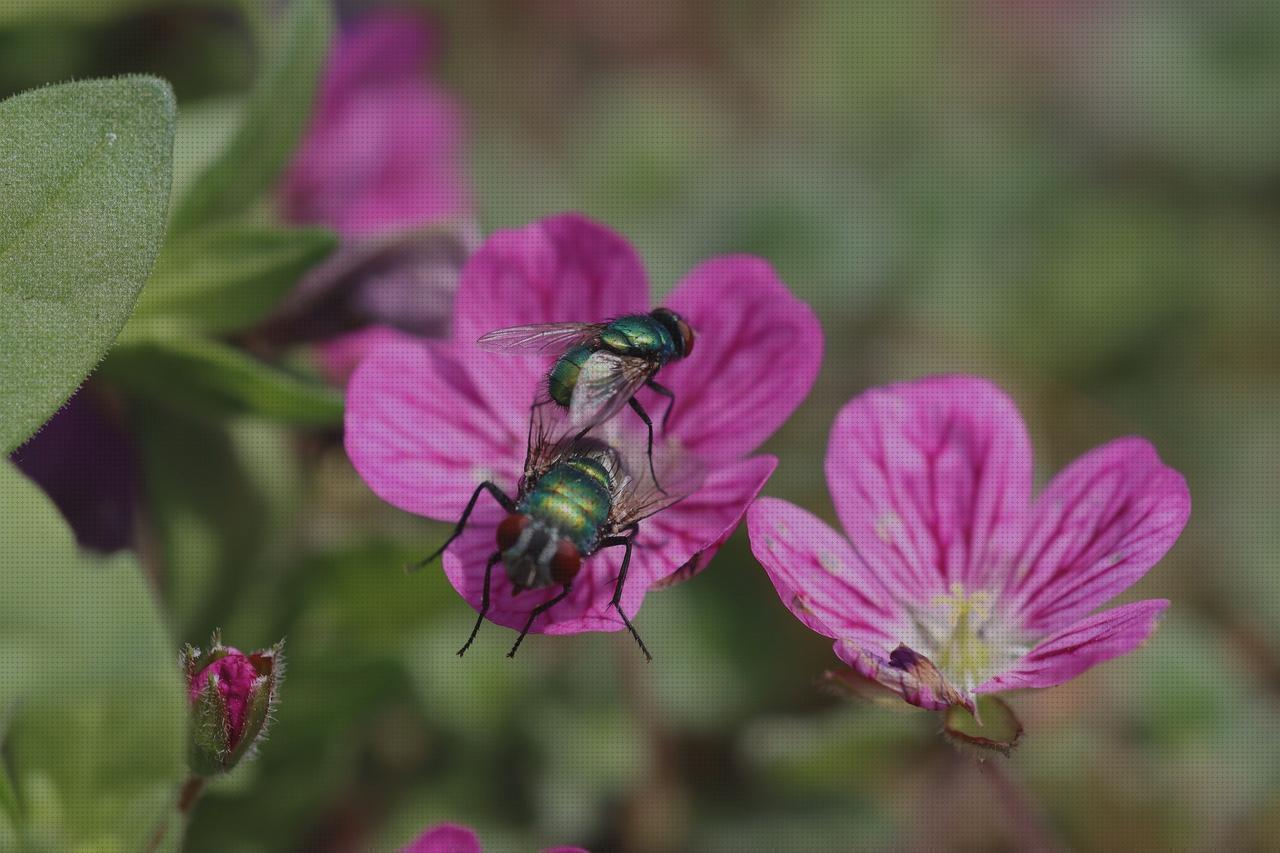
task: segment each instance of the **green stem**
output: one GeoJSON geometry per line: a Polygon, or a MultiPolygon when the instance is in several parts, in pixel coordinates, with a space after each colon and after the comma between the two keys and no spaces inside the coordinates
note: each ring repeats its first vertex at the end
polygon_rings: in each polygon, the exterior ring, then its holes
{"type": "MultiPolygon", "coordinates": [[[[185,825],[194,806],[203,792],[207,782],[206,777],[193,774],[184,783],[177,798],[175,807],[176,813],[185,825]]],[[[165,818],[156,829],[145,849],[145,853],[154,853],[159,850],[167,834],[172,815],[165,818]]]]}
{"type": "Polygon", "coordinates": [[[980,774],[990,782],[998,800],[1005,810],[1012,825],[1018,849],[1040,853],[1063,853],[1067,849],[1051,830],[1043,811],[1023,785],[1018,782],[1005,768],[1000,758],[994,758],[979,765],[980,774]]]}

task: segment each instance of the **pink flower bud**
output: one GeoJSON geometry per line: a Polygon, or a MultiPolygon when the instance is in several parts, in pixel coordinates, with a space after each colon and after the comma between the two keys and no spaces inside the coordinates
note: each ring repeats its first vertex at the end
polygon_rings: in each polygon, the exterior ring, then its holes
{"type": "Polygon", "coordinates": [[[189,646],[183,651],[192,717],[192,734],[190,761],[193,771],[202,775],[212,775],[230,770],[249,752],[264,732],[276,700],[276,690],[282,670],[281,644],[248,654],[222,644],[220,636],[216,631],[207,652],[189,646]]]}

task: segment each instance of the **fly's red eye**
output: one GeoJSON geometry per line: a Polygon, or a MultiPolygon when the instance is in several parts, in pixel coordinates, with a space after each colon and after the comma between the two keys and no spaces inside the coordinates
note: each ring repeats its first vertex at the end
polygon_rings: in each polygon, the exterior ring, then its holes
{"type": "Polygon", "coordinates": [[[530,516],[523,514],[516,513],[507,516],[498,526],[496,534],[497,543],[500,549],[504,551],[514,547],[523,531],[530,522],[530,516]]]}
{"type": "Polygon", "coordinates": [[[551,562],[551,574],[556,583],[564,585],[572,581],[579,571],[581,566],[581,558],[579,550],[573,542],[567,539],[562,539],[559,544],[551,562]]]}
{"type": "Polygon", "coordinates": [[[683,348],[683,356],[687,357],[691,354],[695,342],[696,334],[691,326],[681,318],[678,324],[682,338],[683,348]]]}

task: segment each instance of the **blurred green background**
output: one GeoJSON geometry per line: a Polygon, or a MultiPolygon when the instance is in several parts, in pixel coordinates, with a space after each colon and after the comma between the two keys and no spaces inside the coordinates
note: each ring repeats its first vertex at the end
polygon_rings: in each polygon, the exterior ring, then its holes
{"type": "MultiPolygon", "coordinates": [[[[1041,481],[1082,451],[1121,434],[1144,434],[1190,482],[1194,513],[1177,547],[1127,598],[1167,596],[1174,606],[1146,647],[1053,690],[1012,696],[1028,733],[1004,769],[1060,844],[1084,850],[1280,850],[1280,67],[1280,4],[1269,0],[865,0],[546,0],[473,0],[424,4],[447,37],[439,78],[466,105],[476,213],[485,231],[573,208],[612,225],[636,243],[661,293],[698,260],[728,251],[761,254],[820,316],[828,339],[826,361],[810,398],[766,448],[782,460],[766,491],[833,518],[820,467],[834,413],[864,387],[936,372],[980,372],[1011,391],[1031,427],[1041,481]]],[[[472,824],[491,851],[573,842],[597,851],[1017,850],[1032,842],[988,777],[939,738],[936,716],[835,700],[813,684],[835,656],[782,608],[740,531],[697,580],[650,596],[637,621],[657,660],[646,667],[626,634],[531,639],[515,662],[504,657],[510,634],[489,626],[463,662],[452,655],[475,616],[436,570],[407,578],[398,567],[435,546],[446,529],[380,504],[354,473],[330,430],[276,425],[251,413],[215,420],[135,402],[132,412],[148,467],[146,519],[160,544],[139,556],[162,601],[174,652],[220,625],[229,643],[249,649],[286,637],[289,663],[280,710],[258,760],[216,782],[195,811],[184,848],[195,851],[391,850],[437,820],[472,824]]],[[[227,139],[258,69],[242,17],[224,4],[151,0],[19,0],[0,9],[0,96],[63,79],[148,71],[172,81],[179,99],[178,185],[227,139]]],[[[62,736],[48,745],[88,762],[83,742],[62,736]]],[[[136,759],[103,770],[111,785],[126,784],[136,759]]],[[[356,19],[368,6],[342,4],[339,20],[356,19]]]]}

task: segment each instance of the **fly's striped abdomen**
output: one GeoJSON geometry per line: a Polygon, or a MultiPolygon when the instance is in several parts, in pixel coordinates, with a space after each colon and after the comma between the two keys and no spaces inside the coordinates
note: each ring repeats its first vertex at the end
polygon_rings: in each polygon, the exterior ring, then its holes
{"type": "Polygon", "coordinates": [[[577,346],[564,353],[555,363],[548,378],[548,388],[551,398],[561,406],[568,407],[582,367],[594,351],[591,347],[577,346]]]}
{"type": "Polygon", "coordinates": [[[611,322],[600,334],[601,346],[619,355],[639,357],[653,360],[664,364],[676,355],[677,347],[668,330],[655,319],[647,315],[633,315],[619,318],[611,322]]]}
{"type": "Polygon", "coordinates": [[[540,478],[522,502],[521,509],[548,527],[559,531],[560,535],[572,540],[584,555],[591,553],[598,538],[600,529],[607,523],[612,506],[612,494],[608,472],[596,460],[580,457],[567,460],[557,465],[540,478]]]}

